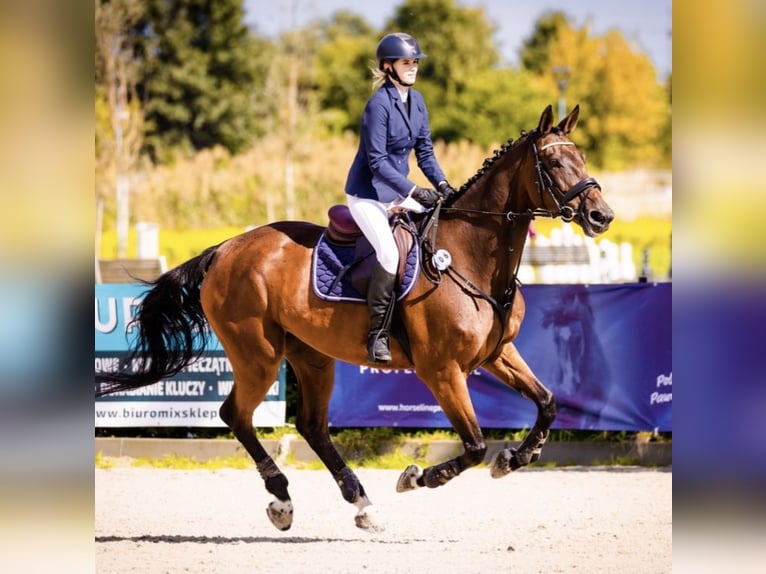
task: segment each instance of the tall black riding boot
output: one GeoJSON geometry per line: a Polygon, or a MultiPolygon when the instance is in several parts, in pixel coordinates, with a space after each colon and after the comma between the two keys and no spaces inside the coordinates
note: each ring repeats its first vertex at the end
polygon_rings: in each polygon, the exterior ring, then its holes
{"type": "Polygon", "coordinates": [[[370,318],[370,329],[367,344],[369,361],[380,363],[389,363],[392,359],[389,344],[389,329],[393,313],[394,293],[396,275],[386,271],[377,261],[376,266],[369,284],[367,299],[370,318]]]}

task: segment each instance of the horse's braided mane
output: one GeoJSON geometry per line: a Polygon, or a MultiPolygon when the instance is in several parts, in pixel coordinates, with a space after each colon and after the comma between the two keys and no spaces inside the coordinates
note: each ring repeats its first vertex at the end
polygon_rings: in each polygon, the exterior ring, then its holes
{"type": "MultiPolygon", "coordinates": [[[[519,140],[510,139],[498,149],[494,150],[492,157],[486,158],[478,171],[465,182],[450,199],[449,204],[462,195],[475,183],[488,172],[491,167],[501,158],[507,154],[518,143],[526,136],[536,134],[536,129],[529,133],[522,129],[519,140]]],[[[557,126],[550,130],[554,133],[560,133],[561,131],[557,126]]]]}

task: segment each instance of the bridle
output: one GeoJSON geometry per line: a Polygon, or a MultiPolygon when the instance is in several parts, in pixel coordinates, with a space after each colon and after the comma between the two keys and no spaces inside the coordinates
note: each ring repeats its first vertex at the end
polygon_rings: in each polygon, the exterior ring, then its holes
{"type": "Polygon", "coordinates": [[[546,204],[543,195],[548,194],[556,206],[556,210],[552,212],[542,210],[542,215],[554,218],[560,216],[564,222],[571,222],[579,212],[583,209],[585,202],[581,200],[577,212],[567,204],[587,190],[594,188],[601,190],[600,184],[592,177],[584,178],[571,187],[567,192],[563,192],[555,183],[540,159],[539,152],[554,146],[574,146],[574,142],[566,141],[559,141],[548,143],[538,149],[536,142],[537,138],[529,137],[535,161],[535,167],[537,175],[536,184],[542,205],[546,204]]]}
{"type": "MultiPolygon", "coordinates": [[[[521,136],[528,136],[535,162],[536,186],[541,205],[545,205],[545,198],[547,194],[556,206],[554,210],[545,209],[541,207],[516,213],[508,208],[501,212],[496,212],[454,207],[439,206],[432,212],[438,219],[438,208],[444,211],[460,212],[504,217],[509,221],[522,217],[533,219],[537,217],[561,218],[566,222],[571,222],[584,207],[585,202],[581,201],[577,211],[567,204],[588,190],[594,188],[601,190],[600,184],[592,177],[582,179],[565,192],[558,187],[540,159],[539,152],[554,146],[575,144],[569,141],[557,141],[546,144],[538,150],[537,141],[539,137],[536,129],[531,132],[522,132],[521,136]]],[[[508,203],[512,200],[509,196],[508,203]]]]}
{"type": "MultiPolygon", "coordinates": [[[[593,177],[583,178],[565,192],[558,187],[540,159],[539,152],[554,146],[575,144],[569,141],[558,141],[545,144],[538,151],[537,142],[540,136],[536,129],[531,132],[522,132],[521,136],[528,136],[535,162],[536,186],[541,205],[545,205],[545,196],[548,195],[556,207],[551,211],[541,207],[523,212],[510,211],[510,192],[504,212],[497,212],[442,206],[441,198],[421,225],[420,240],[422,254],[429,254],[428,260],[434,255],[440,210],[492,216],[502,216],[513,225],[517,218],[533,219],[537,217],[561,217],[564,222],[571,222],[584,209],[585,201],[581,200],[577,211],[567,204],[591,188],[602,189],[593,177]]],[[[511,311],[519,282],[517,277],[520,258],[500,301],[485,292],[457,270],[449,262],[444,269],[428,269],[428,265],[423,265],[422,272],[431,283],[438,285],[441,281],[442,271],[465,289],[484,299],[490,303],[500,318],[501,330],[498,346],[503,339],[508,316],[511,311]]]]}

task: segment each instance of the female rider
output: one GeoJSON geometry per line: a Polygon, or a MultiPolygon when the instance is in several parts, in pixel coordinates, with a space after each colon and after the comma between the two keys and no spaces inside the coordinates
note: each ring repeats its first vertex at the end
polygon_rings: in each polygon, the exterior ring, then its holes
{"type": "Polygon", "coordinates": [[[373,71],[375,91],[368,101],[362,115],[359,147],[349,172],[345,188],[348,206],[355,221],[375,250],[376,262],[367,297],[370,320],[370,329],[367,342],[368,361],[387,364],[391,359],[388,331],[391,323],[398,256],[398,251],[389,222],[390,213],[405,208],[419,213],[433,207],[440,196],[444,198],[455,192],[448,182],[434,155],[426,106],[422,95],[412,88],[417,76],[419,60],[425,57],[414,37],[404,33],[393,33],[385,36],[378,44],[376,56],[378,67],[373,71]],[[419,169],[436,189],[418,187],[408,179],[410,153],[414,148],[419,169]]]}

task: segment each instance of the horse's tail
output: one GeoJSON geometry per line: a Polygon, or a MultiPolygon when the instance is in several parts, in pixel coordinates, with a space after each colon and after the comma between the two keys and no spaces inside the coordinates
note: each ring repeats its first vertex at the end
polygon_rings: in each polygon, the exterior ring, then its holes
{"type": "Polygon", "coordinates": [[[117,372],[96,374],[96,397],[146,386],[176,374],[199,357],[205,349],[209,333],[200,298],[200,289],[203,277],[219,246],[209,248],[196,257],[165,273],[155,280],[147,283],[151,288],[139,306],[136,315],[131,324],[137,324],[138,336],[130,353],[117,372]]]}

